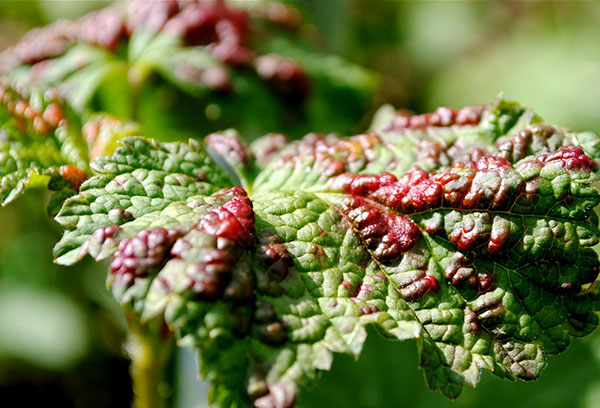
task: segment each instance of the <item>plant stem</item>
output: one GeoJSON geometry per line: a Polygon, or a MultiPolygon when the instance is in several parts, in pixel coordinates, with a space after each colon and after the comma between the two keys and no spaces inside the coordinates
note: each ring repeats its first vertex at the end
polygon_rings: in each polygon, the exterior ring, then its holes
{"type": "Polygon", "coordinates": [[[131,373],[134,395],[134,408],[167,408],[169,397],[173,392],[173,377],[170,368],[174,345],[173,336],[164,327],[162,321],[152,322],[142,326],[133,316],[128,316],[130,332],[126,345],[126,350],[131,358],[131,373]]]}

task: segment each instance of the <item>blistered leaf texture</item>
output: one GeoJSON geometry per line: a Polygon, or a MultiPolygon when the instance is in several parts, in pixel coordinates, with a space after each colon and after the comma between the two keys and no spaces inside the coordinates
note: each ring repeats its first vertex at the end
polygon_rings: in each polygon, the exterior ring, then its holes
{"type": "Polygon", "coordinates": [[[330,369],[334,352],[359,356],[367,335],[366,325],[375,325],[384,336],[398,340],[415,339],[427,385],[453,399],[459,396],[465,384],[476,385],[484,368],[507,380],[537,380],[550,355],[565,351],[574,336],[585,336],[598,325],[592,284],[598,276],[598,256],[593,249],[600,237],[595,209],[599,201],[596,137],[590,133],[578,134],[545,124],[529,109],[501,100],[489,106],[438,110],[431,114],[412,116],[399,112],[365,134],[348,138],[313,134],[290,144],[280,135],[269,135],[247,147],[231,132],[207,137],[208,154],[200,142],[161,144],[142,138],[124,138],[112,156],[99,158],[91,165],[97,174],[82,185],[80,194],[67,200],[56,219],[68,230],[56,248],[57,261],[71,264],[87,253],[98,259],[111,258],[108,282],[117,299],[143,321],[163,317],[182,345],[198,349],[201,373],[213,383],[210,399],[217,406],[293,407],[300,388],[316,381],[319,371],[330,369]]]}

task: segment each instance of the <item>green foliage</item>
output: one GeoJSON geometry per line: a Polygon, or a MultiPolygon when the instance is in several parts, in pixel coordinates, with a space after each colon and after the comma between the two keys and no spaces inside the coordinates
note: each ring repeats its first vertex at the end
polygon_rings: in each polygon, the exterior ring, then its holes
{"type": "Polygon", "coordinates": [[[377,83],[373,74],[340,58],[325,54],[307,40],[299,13],[293,7],[273,2],[255,2],[251,5],[202,2],[162,3],[126,2],[116,4],[73,21],[61,21],[28,34],[19,44],[3,53],[0,73],[18,81],[56,88],[78,113],[105,112],[140,123],[145,135],[162,141],[185,140],[229,127],[236,127],[248,141],[268,132],[285,132],[297,138],[309,131],[332,131],[351,132],[370,107],[377,83]],[[223,32],[216,29],[219,21],[231,28],[223,32]]]}
{"type": "Polygon", "coordinates": [[[198,349],[201,373],[213,383],[210,400],[219,406],[293,406],[299,386],[312,384],[332,364],[332,352],[359,355],[367,335],[366,326],[374,326],[387,338],[416,340],[427,384],[453,399],[461,393],[464,383],[476,385],[482,368],[508,380],[538,378],[548,355],[565,351],[573,336],[585,336],[598,325],[593,296],[587,289],[598,273],[598,255],[591,249],[600,237],[594,208],[599,202],[596,137],[545,125],[529,109],[500,100],[493,105],[460,110],[438,109],[435,113],[417,116],[395,115],[368,134],[350,137],[308,135],[303,140],[283,145],[270,136],[257,145],[272,153],[255,162],[249,149],[231,133],[219,136],[223,150],[208,138],[209,155],[201,143],[161,143],[137,137],[123,139],[113,155],[99,158],[91,164],[95,174],[82,185],[79,194],[66,200],[56,219],[67,231],[55,250],[58,262],[72,264],[87,253],[98,259],[111,258],[108,283],[117,299],[143,322],[163,317],[182,345],[198,349]],[[244,180],[245,189],[233,186],[232,179],[244,180]]]}
{"type": "Polygon", "coordinates": [[[50,92],[34,91],[30,93],[21,88],[16,88],[5,80],[0,87],[0,167],[2,168],[0,182],[0,203],[4,205],[14,200],[28,187],[44,186],[48,185],[54,190],[65,190],[73,192],[85,177],[85,172],[88,168],[88,159],[87,146],[83,140],[78,116],[74,115],[50,92]]]}
{"type": "MultiPolygon", "coordinates": [[[[247,9],[252,34],[239,37],[244,28],[234,7],[210,9],[229,27],[229,41],[212,35],[198,39],[197,27],[175,25],[187,5],[151,18],[150,8],[111,7],[74,22],[63,22],[30,34],[22,43],[2,55],[0,69],[14,81],[54,87],[74,108],[73,112],[53,93],[26,91],[5,81],[0,102],[0,202],[7,205],[29,187],[47,186],[54,191],[48,210],[66,231],[55,250],[57,264],[73,264],[89,254],[97,260],[111,259],[107,284],[128,315],[135,316],[148,334],[166,323],[181,345],[199,350],[201,374],[214,384],[209,398],[215,406],[289,407],[295,403],[299,386],[313,385],[321,370],[329,370],[334,352],[359,357],[369,328],[392,340],[416,339],[419,363],[429,387],[455,399],[465,384],[476,385],[484,368],[505,379],[537,379],[549,355],[565,351],[573,336],[585,336],[596,327],[598,257],[592,249],[600,235],[594,209],[600,200],[597,184],[598,137],[590,133],[574,133],[544,124],[530,109],[501,100],[490,106],[414,116],[381,111],[369,134],[352,137],[310,135],[294,144],[275,134],[244,144],[269,131],[286,131],[294,138],[313,130],[350,132],[366,111],[376,82],[371,74],[336,57],[327,56],[306,41],[307,27],[295,24],[293,8],[282,7],[284,20],[271,18],[271,1],[235,5],[247,9]],[[212,134],[199,143],[204,134],[234,126],[239,130],[212,134]]],[[[4,330],[21,334],[22,341],[1,343],[0,348],[34,362],[38,347],[53,350],[56,360],[40,358],[39,364],[59,367],[76,358],[86,341],[66,346],[43,340],[49,325],[39,321],[40,332],[27,331],[9,314],[0,316],[4,330]],[[26,342],[33,335],[40,343],[26,342]]],[[[411,40],[412,54],[428,61],[430,69],[465,47],[444,35],[455,31],[471,43],[475,37],[456,23],[429,36],[421,15],[405,30],[424,31],[431,44],[411,40]]],[[[19,295],[19,314],[45,308],[50,323],[68,306],[33,291],[13,292],[2,287],[9,306],[19,295]],[[39,298],[32,306],[26,297],[39,298]]],[[[351,373],[344,359],[341,383],[374,388],[383,366],[351,373]]],[[[395,400],[394,376],[387,376],[382,394],[386,401],[395,400]]],[[[389,40],[388,31],[394,25],[377,22],[370,29],[389,40]]],[[[399,345],[374,339],[383,354],[399,345]]],[[[80,324],[57,326],[78,336],[80,324]]],[[[357,400],[351,395],[335,402],[353,406],[357,400]]],[[[402,76],[419,90],[425,82],[402,76]]],[[[373,36],[360,33],[358,39],[373,44],[373,36]]],[[[485,21],[462,11],[459,18],[485,21]]],[[[377,7],[390,11],[397,6],[383,3],[377,7]]],[[[364,44],[357,40],[351,46],[362,51],[364,44]]],[[[298,404],[312,407],[310,397],[298,404]]],[[[165,333],[155,332],[158,345],[165,333]]]]}

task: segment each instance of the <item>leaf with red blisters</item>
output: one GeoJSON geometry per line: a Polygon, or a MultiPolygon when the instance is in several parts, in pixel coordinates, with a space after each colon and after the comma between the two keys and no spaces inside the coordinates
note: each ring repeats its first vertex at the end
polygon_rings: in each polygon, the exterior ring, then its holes
{"type": "MultiPolygon", "coordinates": [[[[272,295],[277,305],[279,297],[298,300],[307,309],[311,297],[316,316],[325,315],[329,323],[311,341],[332,342],[328,330],[349,330],[335,319],[354,325],[349,309],[363,318],[377,317],[377,322],[394,338],[418,337],[423,348],[422,363],[430,387],[456,398],[464,382],[476,385],[481,368],[488,368],[501,377],[536,379],[545,364],[545,355],[561,352],[568,346],[572,335],[587,335],[598,323],[585,289],[598,275],[598,257],[591,247],[598,242],[599,229],[592,210],[599,202],[597,163],[582,150],[593,144],[581,136],[553,126],[536,124],[539,120],[530,110],[500,100],[491,106],[458,110],[439,109],[433,114],[411,116],[401,113],[389,124],[371,133],[346,139],[311,135],[280,150],[259,174],[253,188],[256,213],[271,225],[295,258],[293,273],[307,286],[304,291],[283,280],[283,295],[272,295]],[[333,223],[344,240],[329,240],[318,233],[326,223],[333,223]],[[545,307],[535,300],[539,296],[556,297],[557,302],[545,307]],[[309,247],[316,244],[326,256],[318,256],[309,247]],[[339,307],[346,296],[352,300],[351,306],[339,307]],[[298,234],[290,234],[289,227],[298,228],[298,234]],[[336,296],[335,303],[324,299],[336,296]]],[[[348,345],[327,346],[331,351],[354,347],[350,340],[363,336],[354,330],[340,336],[348,345]]],[[[289,333],[295,331],[295,325],[280,306],[289,333]]]]}
{"type": "Polygon", "coordinates": [[[457,111],[439,110],[393,130],[385,128],[350,138],[312,134],[300,141],[289,143],[274,135],[253,145],[254,153],[231,133],[213,135],[206,140],[212,157],[233,175],[244,179],[246,189],[230,186],[228,177],[198,144],[163,144],[127,138],[112,157],[99,159],[93,166],[100,174],[83,183],[81,195],[67,201],[57,220],[70,229],[56,249],[62,260],[74,261],[87,252],[98,259],[113,257],[112,282],[114,295],[144,321],[161,315],[182,344],[199,349],[201,372],[213,383],[212,401],[219,406],[293,406],[299,386],[314,383],[319,370],[329,369],[335,351],[359,355],[366,337],[365,325],[376,324],[387,337],[416,340],[428,385],[455,399],[465,384],[476,385],[482,368],[508,379],[537,379],[549,355],[566,350],[573,336],[587,335],[598,323],[594,298],[586,288],[598,277],[599,259],[592,247],[599,242],[600,233],[593,210],[599,202],[597,164],[587,153],[594,142],[562,129],[539,124],[531,111],[502,101],[490,106],[457,111]],[[251,170],[263,167],[254,181],[251,170]],[[255,167],[254,154],[261,160],[255,167]]]}
{"type": "Polygon", "coordinates": [[[77,118],[72,115],[69,109],[54,91],[48,91],[27,87],[5,79],[0,81],[0,133],[2,137],[0,141],[0,204],[5,205],[14,200],[28,188],[41,186],[60,191],[52,200],[59,201],[74,193],[87,176],[88,165],[87,150],[81,134],[81,129],[77,118]]]}

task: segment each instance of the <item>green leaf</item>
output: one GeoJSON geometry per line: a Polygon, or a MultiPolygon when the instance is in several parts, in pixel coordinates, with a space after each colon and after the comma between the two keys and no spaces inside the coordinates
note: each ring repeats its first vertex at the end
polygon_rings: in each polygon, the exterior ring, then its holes
{"type": "MultiPolygon", "coordinates": [[[[463,383],[477,384],[482,367],[508,379],[536,379],[545,364],[546,355],[564,351],[573,335],[587,335],[598,323],[590,299],[579,292],[597,277],[598,257],[591,247],[598,243],[599,230],[593,209],[600,201],[595,163],[573,146],[579,136],[552,127],[533,124],[538,119],[526,109],[501,101],[488,109],[438,110],[436,114],[413,117],[403,115],[377,133],[346,139],[313,137],[291,145],[269,164],[254,183],[252,197],[257,215],[282,238],[295,261],[298,283],[288,289],[283,298],[271,299],[284,323],[298,318],[293,301],[312,305],[311,319],[322,322],[315,327],[316,337],[295,337],[296,342],[328,341],[328,329],[342,332],[347,344],[328,346],[332,350],[359,353],[364,339],[364,323],[377,323],[388,337],[417,338],[428,385],[455,399],[461,392],[463,383]],[[460,116],[475,113],[474,125],[459,126],[460,116]],[[409,167],[416,164],[436,173],[409,167]],[[445,124],[439,121],[446,113],[450,119],[445,124]]],[[[310,325],[299,320],[297,326],[300,331],[310,325]]]]}
{"type": "MultiPolygon", "coordinates": [[[[55,220],[68,230],[55,249],[58,264],[70,264],[82,258],[90,248],[81,249],[82,245],[91,238],[93,233],[101,228],[117,224],[126,230],[131,223],[138,224],[157,216],[171,204],[184,201],[189,197],[201,194],[208,195],[231,183],[224,171],[214,165],[211,159],[199,143],[191,140],[188,144],[160,144],[153,140],[140,137],[131,137],[122,140],[112,156],[103,156],[92,162],[92,168],[96,175],[86,181],[82,186],[78,195],[67,200],[55,220]]],[[[103,259],[113,251],[106,252],[99,249],[93,251],[94,258],[103,259]]]]}
{"type": "Polygon", "coordinates": [[[460,110],[440,109],[432,114],[413,116],[400,113],[370,133],[349,138],[312,135],[284,146],[272,137],[256,145],[268,150],[255,166],[252,153],[231,132],[206,139],[216,163],[197,142],[160,144],[143,138],[124,138],[112,156],[98,158],[91,167],[98,173],[82,186],[80,194],[67,200],[56,219],[68,230],[56,248],[57,262],[73,263],[87,253],[98,259],[111,258],[108,283],[117,299],[144,321],[163,317],[182,345],[198,349],[201,373],[214,384],[209,400],[217,406],[293,407],[300,387],[315,383],[320,370],[330,369],[334,353],[360,354],[371,324],[384,336],[398,340],[415,339],[428,387],[455,399],[466,384],[476,385],[484,368],[507,380],[537,380],[549,355],[565,351],[574,336],[588,335],[598,324],[594,296],[588,288],[598,275],[598,256],[592,248],[600,239],[595,207],[600,201],[598,164],[592,160],[597,142],[592,134],[575,134],[543,123],[531,110],[500,100],[491,105],[460,110]],[[245,190],[234,186],[217,162],[244,182],[245,190]],[[262,167],[255,180],[243,167],[262,167]]]}
{"type": "Polygon", "coordinates": [[[13,201],[28,188],[48,186],[52,190],[74,191],[83,180],[88,169],[87,147],[82,137],[79,119],[52,92],[34,89],[30,90],[15,85],[5,80],[0,87],[0,204],[5,205],[13,201]]]}

